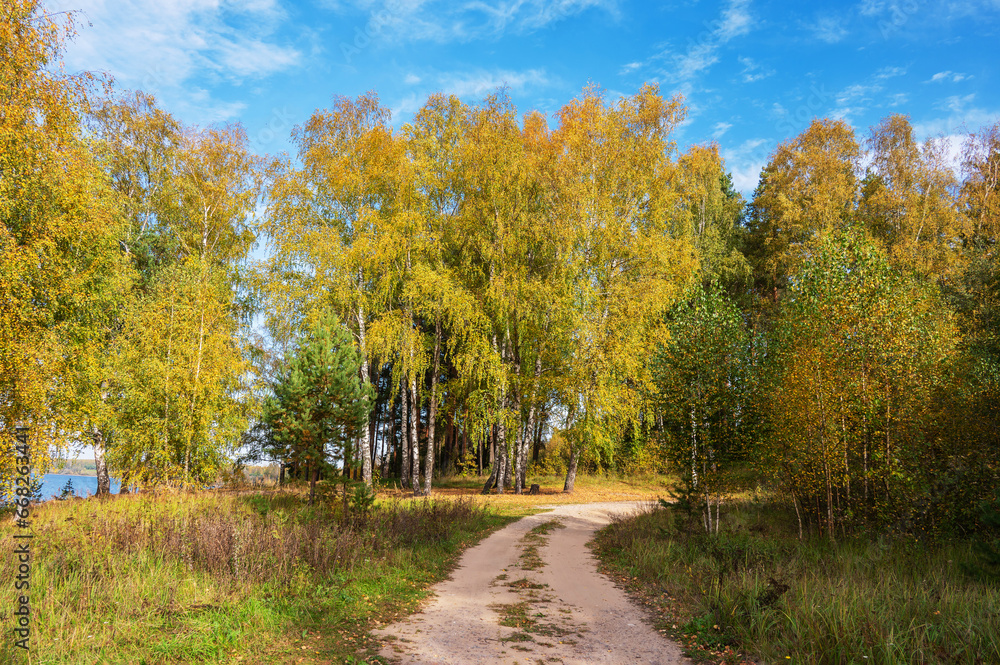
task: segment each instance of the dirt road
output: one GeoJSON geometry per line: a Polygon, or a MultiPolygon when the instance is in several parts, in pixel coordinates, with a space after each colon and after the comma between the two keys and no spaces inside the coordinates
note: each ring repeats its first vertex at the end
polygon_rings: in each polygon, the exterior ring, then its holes
{"type": "Polygon", "coordinates": [[[436,597],[419,613],[374,633],[387,639],[381,655],[405,664],[523,664],[644,663],[668,665],[687,662],[677,645],[658,634],[645,621],[641,610],[632,604],[622,592],[596,570],[596,560],[585,545],[612,514],[634,511],[636,503],[594,503],[558,506],[548,513],[527,517],[498,531],[464,554],[452,578],[433,587],[436,597]]]}

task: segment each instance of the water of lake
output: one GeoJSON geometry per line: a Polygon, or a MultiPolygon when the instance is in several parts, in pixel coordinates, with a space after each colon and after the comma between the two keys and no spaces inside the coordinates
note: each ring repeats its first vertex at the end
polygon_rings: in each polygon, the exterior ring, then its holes
{"type": "MultiPolygon", "coordinates": [[[[42,491],[42,501],[48,500],[60,494],[67,481],[72,481],[74,492],[77,496],[86,497],[97,493],[97,480],[96,475],[88,476],[78,476],[58,474],[45,474],[43,478],[42,491]]],[[[120,488],[120,481],[111,478],[111,493],[117,493],[120,488]]]]}

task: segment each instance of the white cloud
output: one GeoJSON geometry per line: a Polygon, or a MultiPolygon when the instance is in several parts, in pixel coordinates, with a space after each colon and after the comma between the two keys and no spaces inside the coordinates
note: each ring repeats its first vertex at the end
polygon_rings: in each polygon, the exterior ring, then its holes
{"type": "Polygon", "coordinates": [[[201,87],[189,90],[191,100],[196,107],[200,109],[200,123],[209,124],[224,122],[238,117],[247,106],[244,102],[223,102],[213,101],[209,92],[201,87]]]}
{"type": "Polygon", "coordinates": [[[848,32],[844,27],[841,19],[833,16],[826,16],[818,18],[814,25],[809,26],[816,37],[825,42],[832,44],[840,41],[847,36],[848,32]]]}
{"type": "Polygon", "coordinates": [[[752,29],[752,20],[747,10],[749,4],[749,0],[733,0],[727,8],[723,12],[720,24],[716,32],[720,40],[726,42],[735,37],[747,34],[752,29]]]}
{"type": "Polygon", "coordinates": [[[873,95],[882,91],[882,86],[877,84],[866,85],[862,84],[854,84],[846,88],[836,96],[837,103],[843,105],[853,101],[864,102],[871,102],[873,95]]]}
{"type": "Polygon", "coordinates": [[[753,20],[748,10],[750,0],[730,0],[718,19],[707,25],[709,29],[701,33],[688,47],[686,52],[672,54],[667,50],[656,57],[672,62],[672,69],[665,73],[676,82],[689,81],[719,61],[718,49],[736,37],[749,33],[754,27],[753,20]]]}
{"type": "Polygon", "coordinates": [[[859,11],[862,15],[869,16],[879,15],[884,9],[886,5],[885,0],[862,0],[859,6],[859,11]]]}
{"type": "Polygon", "coordinates": [[[472,72],[446,73],[438,77],[438,84],[442,92],[460,97],[482,97],[494,91],[499,87],[508,86],[515,91],[519,91],[529,87],[544,87],[550,83],[544,70],[533,69],[522,71],[498,70],[491,71],[479,70],[472,72]]]}
{"type": "Polygon", "coordinates": [[[863,114],[865,110],[864,108],[851,107],[847,106],[844,106],[833,109],[830,113],[830,118],[837,120],[842,120],[847,123],[853,125],[852,116],[858,114],[863,114]]]}
{"type": "MultiPolygon", "coordinates": [[[[489,70],[478,69],[471,71],[461,71],[432,74],[419,77],[412,75],[407,76],[407,82],[419,86],[416,90],[405,95],[390,107],[393,123],[397,125],[409,121],[412,117],[423,105],[431,93],[439,92],[448,95],[455,95],[469,102],[475,103],[495,92],[498,88],[509,87],[512,92],[519,92],[531,88],[541,88],[552,84],[547,74],[543,69],[532,69],[517,71],[501,69],[489,70]]],[[[550,100],[555,105],[557,100],[550,100]]]]}
{"type": "Polygon", "coordinates": [[[731,172],[735,188],[749,198],[758,183],[759,174],[767,162],[768,158],[767,148],[771,142],[762,138],[753,138],[745,141],[735,148],[725,148],[721,151],[727,167],[731,172]]]}
{"type": "Polygon", "coordinates": [[[943,156],[945,164],[958,176],[962,169],[963,147],[968,135],[960,134],[953,134],[951,135],[940,135],[936,137],[928,137],[939,143],[943,148],[943,156]]]}
{"type": "Polygon", "coordinates": [[[719,122],[714,125],[712,134],[713,138],[717,139],[724,135],[733,125],[731,123],[723,122],[719,122]]]}
{"type": "Polygon", "coordinates": [[[914,135],[921,140],[931,137],[961,134],[976,131],[985,126],[994,124],[1000,116],[1000,108],[994,109],[987,109],[971,105],[975,95],[969,95],[965,97],[951,97],[938,104],[938,108],[950,112],[942,117],[927,119],[913,122],[914,135]]]}
{"type": "Polygon", "coordinates": [[[272,34],[285,15],[275,0],[255,0],[248,2],[209,0],[179,0],[172,2],[157,0],[133,0],[112,3],[99,0],[51,0],[48,8],[52,11],[80,11],[77,36],[66,45],[65,60],[69,70],[106,71],[123,87],[144,89],[169,102],[171,109],[195,116],[197,122],[208,122],[208,118],[227,119],[239,113],[239,104],[215,102],[206,95],[192,94],[192,90],[204,76],[226,79],[237,84],[248,78],[267,76],[297,65],[301,56],[295,48],[277,43],[272,34]]]}
{"type": "Polygon", "coordinates": [[[404,116],[413,116],[422,107],[426,100],[426,98],[414,93],[406,96],[389,109],[394,124],[398,124],[402,121],[404,116]]]}
{"type": "Polygon", "coordinates": [[[534,30],[579,14],[590,8],[603,9],[612,15],[616,14],[617,2],[602,0],[565,0],[549,1],[541,0],[524,2],[516,0],[505,4],[513,8],[514,22],[518,29],[534,30]],[[521,12],[522,7],[525,11],[521,12]]]}
{"type": "Polygon", "coordinates": [[[965,74],[952,72],[953,71],[943,71],[935,74],[926,82],[937,83],[950,82],[955,83],[972,78],[972,77],[965,74]]]}
{"type": "Polygon", "coordinates": [[[766,163],[765,161],[761,161],[743,164],[742,165],[730,164],[727,160],[727,166],[729,166],[735,189],[743,194],[746,199],[750,199],[759,182],[759,176],[766,163]]]}
{"type": "Polygon", "coordinates": [[[876,79],[883,80],[895,77],[906,75],[906,69],[901,67],[891,66],[880,68],[875,76],[876,79]]]}
{"type": "Polygon", "coordinates": [[[603,10],[612,17],[617,17],[617,0],[558,0],[554,2],[545,0],[469,0],[465,2],[447,2],[443,0],[352,0],[348,2],[327,2],[325,6],[335,11],[343,11],[346,5],[367,12],[380,20],[384,33],[392,39],[406,41],[465,42],[475,39],[499,35],[507,32],[522,33],[535,31],[593,9],[603,10]]]}
{"type": "Polygon", "coordinates": [[[964,96],[954,95],[946,98],[937,104],[937,108],[945,108],[957,114],[963,113],[967,108],[975,99],[975,92],[964,96]]]}
{"type": "Polygon", "coordinates": [[[675,74],[678,79],[685,80],[692,78],[699,73],[709,68],[720,59],[717,54],[718,46],[710,42],[703,42],[690,48],[686,54],[678,56],[674,60],[676,69],[675,74]]]}
{"type": "Polygon", "coordinates": [[[299,59],[298,52],[272,44],[261,42],[231,42],[222,44],[218,48],[220,65],[224,66],[223,71],[235,74],[237,78],[265,75],[282,71],[296,65],[299,59]]]}
{"type": "Polygon", "coordinates": [[[892,107],[896,107],[905,104],[909,101],[909,96],[905,93],[895,93],[890,97],[889,106],[892,107]]]}
{"type": "Polygon", "coordinates": [[[404,81],[406,85],[415,85],[421,82],[421,77],[413,73],[408,73],[405,77],[404,81]]]}
{"type": "Polygon", "coordinates": [[[776,72],[772,69],[765,69],[759,64],[750,58],[746,57],[737,58],[744,67],[740,73],[744,83],[750,83],[767,78],[776,72]]]}
{"type": "Polygon", "coordinates": [[[619,75],[626,75],[631,73],[641,68],[643,63],[637,62],[631,62],[623,65],[619,71],[619,75]]]}

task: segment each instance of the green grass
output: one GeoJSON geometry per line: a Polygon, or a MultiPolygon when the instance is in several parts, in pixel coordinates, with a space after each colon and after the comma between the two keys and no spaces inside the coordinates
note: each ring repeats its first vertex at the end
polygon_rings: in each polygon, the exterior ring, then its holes
{"type": "Polygon", "coordinates": [[[612,524],[600,532],[595,547],[608,570],[646,602],[658,614],[658,628],[679,640],[696,659],[737,663],[748,657],[765,663],[1000,663],[1000,587],[965,575],[962,564],[970,559],[970,545],[963,542],[925,542],[856,537],[832,544],[825,539],[797,540],[794,514],[778,505],[745,501],[723,507],[723,533],[713,536],[686,533],[670,510],[661,509],[612,524]]]}
{"type": "MultiPolygon", "coordinates": [[[[374,662],[369,628],[414,610],[425,596],[427,587],[447,574],[462,549],[515,518],[465,500],[382,501],[373,511],[343,519],[336,500],[309,508],[297,493],[236,494],[217,493],[144,495],[50,503],[32,509],[31,639],[33,663],[343,662],[358,652],[374,662]]],[[[5,519],[0,533],[0,584],[6,603],[1,618],[7,636],[0,645],[0,662],[28,662],[9,636],[14,606],[14,524],[5,519]]]]}
{"type": "Polygon", "coordinates": [[[522,539],[522,552],[519,558],[519,565],[523,570],[538,571],[545,565],[538,550],[547,543],[547,536],[555,529],[566,527],[558,520],[549,520],[532,528],[522,539]]]}
{"type": "MultiPolygon", "coordinates": [[[[48,503],[32,508],[31,662],[56,663],[221,663],[344,662],[357,654],[373,663],[377,660],[369,629],[415,611],[433,583],[447,575],[464,548],[518,517],[537,513],[539,504],[654,498],[663,489],[665,478],[653,476],[636,480],[579,476],[574,494],[562,494],[562,478],[531,478],[543,486],[542,496],[479,496],[484,478],[447,479],[435,484],[435,499],[410,499],[405,492],[384,489],[374,511],[342,519],[342,498],[327,486],[319,506],[306,506],[302,490],[148,494],[48,503]]],[[[21,531],[6,517],[0,524],[0,591],[0,624],[8,637],[0,642],[0,662],[28,662],[10,636],[15,606],[13,536],[21,531]]]]}

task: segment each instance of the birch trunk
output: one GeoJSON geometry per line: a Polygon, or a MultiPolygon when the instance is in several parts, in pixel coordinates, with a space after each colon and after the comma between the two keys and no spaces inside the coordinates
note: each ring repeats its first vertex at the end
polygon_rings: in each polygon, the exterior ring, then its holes
{"type": "Polygon", "coordinates": [[[515,485],[515,492],[520,494],[526,483],[526,471],[528,460],[528,446],[534,436],[535,420],[537,410],[536,406],[541,368],[541,355],[536,355],[532,388],[529,400],[529,411],[526,426],[521,433],[517,449],[518,461],[518,470],[515,485]]]}
{"type": "Polygon", "coordinates": [[[496,486],[499,494],[503,494],[508,481],[509,469],[508,470],[509,461],[507,435],[506,437],[506,427],[502,419],[497,426],[497,433],[496,454],[495,463],[497,470],[496,486]]]}
{"type": "MultiPolygon", "coordinates": [[[[199,329],[198,336],[198,348],[196,366],[191,396],[191,401],[186,439],[184,469],[186,485],[190,484],[190,462],[192,450],[191,445],[193,434],[193,429],[195,406],[198,395],[198,387],[203,357],[203,346],[205,335],[205,310],[204,293],[201,294],[199,329]]],[[[203,271],[201,287],[204,287],[205,276],[203,271]]]]}
{"type": "Polygon", "coordinates": [[[419,476],[419,440],[418,436],[419,414],[419,399],[417,391],[417,384],[415,375],[411,380],[411,385],[412,399],[410,413],[412,423],[412,427],[410,431],[410,446],[411,461],[410,465],[411,473],[411,488],[414,496],[420,495],[419,476]]]}
{"type": "Polygon", "coordinates": [[[408,447],[410,439],[409,436],[409,416],[408,418],[409,407],[408,388],[404,377],[401,381],[400,397],[401,401],[401,412],[400,449],[401,461],[400,476],[401,484],[405,486],[409,483],[410,477],[410,456],[408,447]]]}
{"type": "MultiPolygon", "coordinates": [[[[370,487],[372,483],[372,477],[373,431],[369,425],[358,442],[362,465],[362,481],[370,487]]],[[[366,347],[366,334],[363,307],[359,306],[358,311],[359,342],[362,363],[361,370],[363,384],[370,384],[369,366],[366,347]]]]}
{"type": "MultiPolygon", "coordinates": [[[[482,494],[488,494],[495,483],[498,473],[499,466],[496,461],[496,446],[495,433],[492,426],[491,428],[491,433],[487,435],[490,441],[492,450],[491,459],[492,461],[491,472],[483,488],[482,494]]],[[[480,474],[482,470],[482,454],[480,457],[480,474]]],[[[481,454],[482,452],[483,444],[481,442],[480,447],[481,454]]]]}
{"type": "Polygon", "coordinates": [[[431,378],[431,390],[429,402],[429,410],[427,432],[427,450],[425,459],[424,486],[423,493],[426,497],[431,495],[433,471],[435,456],[435,427],[437,400],[437,388],[438,374],[440,367],[441,323],[437,320],[435,328],[435,344],[433,360],[433,370],[431,378]]]}
{"type": "Polygon", "coordinates": [[[97,481],[97,496],[110,495],[110,479],[108,469],[105,458],[104,439],[102,432],[95,426],[92,433],[95,456],[95,462],[97,481]]]}
{"type": "Polygon", "coordinates": [[[572,493],[574,489],[577,470],[580,454],[580,450],[579,446],[573,446],[564,485],[564,493],[572,493]]]}

